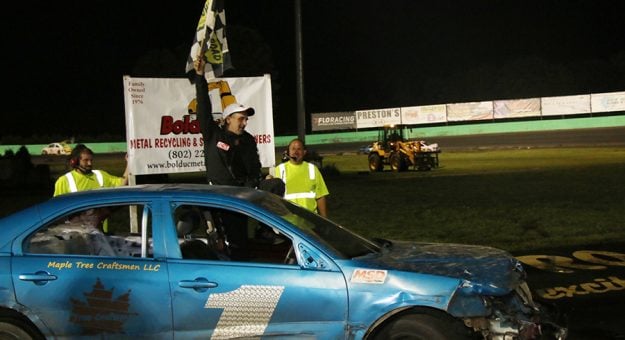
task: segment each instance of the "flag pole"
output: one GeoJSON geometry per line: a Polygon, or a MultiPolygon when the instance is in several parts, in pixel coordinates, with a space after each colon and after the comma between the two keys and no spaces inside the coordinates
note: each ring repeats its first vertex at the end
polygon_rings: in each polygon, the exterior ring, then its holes
{"type": "Polygon", "coordinates": [[[304,90],[303,73],[303,55],[302,51],[303,47],[301,25],[302,27],[301,18],[301,0],[295,0],[294,12],[295,20],[295,33],[296,73],[296,86],[297,108],[297,122],[298,138],[305,143],[306,122],[305,117],[304,90]]]}
{"type": "Polygon", "coordinates": [[[204,40],[203,38],[200,42],[200,49],[198,52],[197,58],[198,62],[196,67],[196,71],[202,71],[204,74],[204,70],[200,70],[199,68],[206,64],[201,62],[204,55],[206,51],[205,44],[204,45],[204,40]]]}

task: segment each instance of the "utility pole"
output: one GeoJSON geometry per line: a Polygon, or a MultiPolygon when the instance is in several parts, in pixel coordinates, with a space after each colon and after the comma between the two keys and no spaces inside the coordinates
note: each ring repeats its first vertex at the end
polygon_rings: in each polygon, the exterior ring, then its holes
{"type": "Polygon", "coordinates": [[[306,129],[305,114],[304,89],[303,72],[303,47],[302,36],[301,13],[301,0],[295,0],[294,12],[295,20],[295,38],[296,74],[297,122],[298,138],[305,142],[305,133],[306,129]]]}

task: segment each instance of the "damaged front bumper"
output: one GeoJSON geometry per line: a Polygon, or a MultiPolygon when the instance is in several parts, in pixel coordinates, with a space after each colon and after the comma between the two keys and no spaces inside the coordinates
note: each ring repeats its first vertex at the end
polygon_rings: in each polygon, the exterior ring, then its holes
{"type": "Polygon", "coordinates": [[[462,294],[462,290],[454,298],[450,307],[449,312],[456,317],[462,319],[465,325],[482,335],[484,339],[495,340],[557,339],[561,340],[566,339],[568,332],[566,325],[566,317],[560,313],[553,307],[542,305],[534,301],[526,283],[522,282],[515,290],[505,296],[468,295],[462,294]]]}

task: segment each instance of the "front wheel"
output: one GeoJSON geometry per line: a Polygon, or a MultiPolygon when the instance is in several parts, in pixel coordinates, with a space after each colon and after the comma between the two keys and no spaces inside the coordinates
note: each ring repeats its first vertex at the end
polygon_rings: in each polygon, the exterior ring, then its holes
{"type": "Polygon", "coordinates": [[[406,167],[405,164],[406,164],[401,153],[396,151],[391,154],[389,158],[389,161],[391,168],[392,171],[397,172],[404,171],[406,167]]]}
{"type": "Polygon", "coordinates": [[[0,317],[0,339],[11,339],[20,340],[29,339],[43,339],[43,337],[27,323],[19,319],[15,319],[10,317],[0,317]]]}
{"type": "Polygon", "coordinates": [[[432,340],[469,339],[468,330],[459,321],[449,317],[440,317],[428,314],[410,314],[401,316],[385,325],[370,338],[375,340],[390,339],[415,340],[432,340]]]}
{"type": "Polygon", "coordinates": [[[369,164],[369,170],[373,172],[378,172],[383,170],[383,166],[381,157],[376,153],[371,153],[368,158],[369,164]]]}

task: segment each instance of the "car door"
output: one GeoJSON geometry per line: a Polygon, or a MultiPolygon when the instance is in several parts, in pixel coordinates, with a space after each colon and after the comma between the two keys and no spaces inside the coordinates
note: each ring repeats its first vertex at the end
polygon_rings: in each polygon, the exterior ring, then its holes
{"type": "Polygon", "coordinates": [[[13,247],[15,254],[12,259],[12,273],[17,302],[26,309],[26,313],[48,337],[74,338],[89,337],[123,337],[172,338],[171,327],[170,300],[166,262],[157,260],[153,255],[152,234],[152,208],[148,205],[133,204],[111,207],[98,207],[99,211],[115,210],[105,216],[111,233],[106,235],[97,230],[97,226],[104,218],[86,208],[68,215],[62,216],[31,232],[13,247]],[[121,221],[128,229],[131,222],[129,216],[135,212],[141,224],[141,234],[125,232],[119,227],[121,221]],[[98,219],[93,225],[86,222],[98,219]]]}
{"type": "MultiPolygon", "coordinates": [[[[170,259],[168,266],[171,284],[175,337],[188,338],[218,338],[271,336],[331,338],[344,338],[347,315],[347,296],[345,279],[337,268],[329,266],[324,269],[305,269],[296,263],[285,264],[290,247],[294,242],[296,246],[301,242],[283,233],[277,234],[279,230],[266,221],[260,221],[244,214],[246,227],[264,225],[281,239],[259,239],[261,233],[248,232],[248,259],[231,260],[223,257],[209,259],[193,258],[170,259]]],[[[183,234],[179,243],[185,243],[183,234]]]]}

